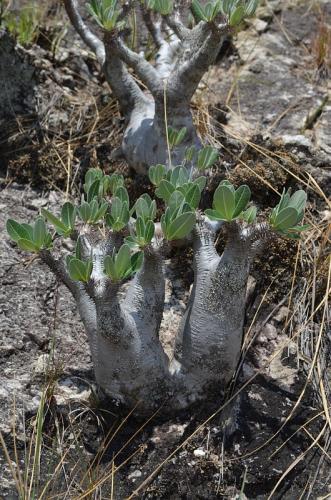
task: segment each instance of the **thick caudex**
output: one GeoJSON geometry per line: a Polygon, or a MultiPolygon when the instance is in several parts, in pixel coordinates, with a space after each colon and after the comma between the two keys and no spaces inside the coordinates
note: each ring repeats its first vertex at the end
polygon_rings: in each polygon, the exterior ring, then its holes
{"type": "MultiPolygon", "coordinates": [[[[284,193],[266,222],[255,222],[256,208],[250,204],[250,188],[245,185],[236,188],[227,181],[221,182],[215,192],[212,207],[203,213],[198,209],[206,178],[197,171],[178,166],[171,170],[160,164],[150,168],[150,178],[155,187],[155,195],[163,201],[164,209],[159,222],[155,222],[157,212],[156,201],[145,193],[131,206],[122,176],[115,174],[109,177],[97,169],[90,169],[86,175],[84,200],[78,207],[67,201],[57,216],[44,208],[33,224],[20,223],[13,220],[7,220],[8,233],[21,249],[37,253],[55,274],[70,290],[75,300],[89,339],[96,380],[107,395],[120,401],[129,408],[139,403],[137,411],[145,414],[162,406],[165,411],[179,410],[211,397],[221,397],[235,372],[239,359],[242,341],[247,281],[252,260],[263,242],[276,235],[297,239],[305,226],[301,225],[307,195],[302,191],[284,193]],[[187,307],[177,334],[175,351],[171,360],[165,353],[159,338],[164,305],[164,258],[171,243],[180,240],[192,245],[194,257],[194,281],[187,307]],[[58,238],[70,238],[76,241],[74,254],[55,259],[51,249],[58,238]],[[214,243],[216,232],[224,231],[227,240],[222,255],[217,254],[214,243]],[[47,222],[53,226],[53,234],[48,230],[47,222]]],[[[199,167],[204,168],[215,160],[214,151],[207,147],[199,152],[199,167]]]]}
{"type": "Polygon", "coordinates": [[[189,28],[183,24],[178,8],[174,7],[172,0],[143,0],[137,3],[130,0],[123,7],[118,0],[89,0],[88,11],[102,32],[102,37],[96,36],[90,29],[80,13],[77,0],[64,0],[65,7],[72,24],[83,40],[95,54],[107,80],[126,120],[126,124],[121,151],[131,167],[138,172],[146,174],[149,166],[160,163],[169,166],[168,144],[169,140],[168,127],[177,130],[186,129],[185,140],[173,150],[172,160],[175,165],[180,164],[184,157],[187,146],[195,145],[199,150],[201,143],[192,120],[190,102],[203,76],[216,58],[225,36],[239,25],[243,19],[254,15],[259,0],[214,0],[205,6],[201,5],[198,0],[193,0],[191,9],[194,20],[193,26],[189,28]],[[154,62],[146,59],[142,53],[136,53],[125,42],[129,40],[130,20],[133,12],[133,19],[143,20],[155,47],[154,62]]]}

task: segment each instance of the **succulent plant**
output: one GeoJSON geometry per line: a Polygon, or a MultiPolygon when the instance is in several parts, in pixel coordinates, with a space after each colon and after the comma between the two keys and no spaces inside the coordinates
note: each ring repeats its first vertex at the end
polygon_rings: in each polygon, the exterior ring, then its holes
{"type": "Polygon", "coordinates": [[[236,188],[228,181],[222,181],[215,191],[212,206],[203,213],[199,208],[200,199],[206,184],[206,177],[200,174],[201,167],[208,166],[218,158],[208,146],[196,155],[194,169],[190,171],[181,164],[170,170],[160,164],[150,167],[149,176],[160,202],[158,212],[156,200],[146,193],[131,204],[122,176],[117,174],[110,177],[97,169],[90,169],[86,174],[83,199],[79,206],[65,201],[58,216],[43,208],[33,225],[7,220],[7,233],[22,250],[35,252],[70,290],[75,299],[89,338],[96,379],[98,383],[108,395],[131,407],[140,399],[139,411],[147,413],[166,401],[164,408],[173,411],[190,406],[194,402],[206,399],[212,394],[224,392],[235,371],[241,348],[245,307],[246,284],[257,244],[275,236],[298,238],[306,226],[302,224],[307,195],[301,189],[292,194],[284,191],[278,204],[272,211],[268,222],[256,222],[256,208],[250,202],[251,194],[249,186],[243,185],[236,188]],[[185,314],[177,335],[176,357],[170,362],[158,338],[164,307],[164,259],[168,247],[175,239],[193,245],[194,261],[194,282],[185,314]],[[53,240],[70,237],[76,241],[75,253],[56,260],[51,251],[53,240]],[[218,255],[214,245],[215,236],[221,227],[226,233],[227,241],[222,255],[218,255]],[[124,298],[119,294],[122,284],[129,282],[124,298]],[[52,232],[46,227],[46,221],[54,228],[52,232]]]}

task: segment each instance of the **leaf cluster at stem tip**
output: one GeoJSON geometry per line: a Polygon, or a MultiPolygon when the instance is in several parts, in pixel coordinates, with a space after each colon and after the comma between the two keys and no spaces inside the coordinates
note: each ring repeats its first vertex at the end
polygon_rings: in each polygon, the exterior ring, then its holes
{"type": "Polygon", "coordinates": [[[114,30],[115,28],[120,30],[124,28],[125,24],[125,21],[120,21],[119,18],[122,12],[122,10],[118,0],[90,0],[86,5],[87,9],[89,13],[101,28],[105,30],[110,31],[114,30]]]}
{"type": "Polygon", "coordinates": [[[273,209],[269,219],[269,222],[275,231],[284,236],[293,239],[300,239],[300,233],[308,229],[310,225],[300,225],[304,216],[304,210],[306,205],[307,197],[306,193],[302,190],[298,190],[291,196],[290,189],[286,192],[284,189],[279,204],[273,209]]]}
{"type": "MultiPolygon", "coordinates": [[[[192,12],[196,20],[210,23],[216,21],[220,15],[222,20],[232,27],[237,26],[245,19],[254,16],[256,10],[260,0],[212,0],[204,4],[198,0],[192,0],[191,7],[192,12]]],[[[89,0],[86,6],[88,12],[101,28],[107,31],[122,30],[125,26],[125,19],[121,15],[123,12],[119,0],[89,0]]],[[[145,5],[147,9],[152,10],[163,16],[168,16],[173,12],[174,6],[173,0],[146,0],[145,5]]]]}
{"type": "MultiPolygon", "coordinates": [[[[89,243],[83,252],[85,234],[89,234],[89,226],[99,228],[101,238],[109,238],[111,234],[117,233],[121,245],[104,258],[104,273],[115,283],[132,276],[141,267],[146,250],[155,244],[155,222],[158,213],[156,200],[146,193],[142,194],[131,207],[129,195],[124,185],[124,177],[118,174],[106,175],[99,169],[90,169],[86,172],[82,201],[78,206],[66,200],[57,216],[48,210],[43,208],[33,224],[20,223],[12,219],[7,220],[7,231],[12,240],[23,250],[37,253],[52,248],[54,238],[64,238],[71,237],[77,240],[74,255],[67,256],[66,261],[67,270],[72,280],[87,283],[91,278],[93,271],[93,252],[87,256],[89,243]],[[52,225],[55,231],[52,235],[47,227],[46,222],[52,225]],[[111,200],[105,200],[108,194],[111,200]]],[[[168,170],[165,165],[158,164],[149,168],[149,177],[154,187],[156,197],[162,201],[161,215],[159,219],[163,238],[170,241],[186,238],[196,225],[196,215],[206,183],[206,176],[193,174],[194,170],[180,165],[168,170]]],[[[210,220],[228,223],[238,219],[248,224],[254,224],[257,212],[256,206],[250,204],[251,192],[247,185],[241,185],[236,189],[228,180],[223,180],[214,192],[212,208],[205,210],[205,216],[210,220]]],[[[273,209],[269,218],[269,224],[273,231],[284,237],[299,239],[299,234],[309,227],[302,224],[307,197],[305,191],[299,190],[292,194],[284,190],[279,203],[273,209]]],[[[210,145],[198,151],[188,148],[187,156],[193,159],[196,174],[201,170],[209,167],[217,160],[217,151],[210,145]]]]}

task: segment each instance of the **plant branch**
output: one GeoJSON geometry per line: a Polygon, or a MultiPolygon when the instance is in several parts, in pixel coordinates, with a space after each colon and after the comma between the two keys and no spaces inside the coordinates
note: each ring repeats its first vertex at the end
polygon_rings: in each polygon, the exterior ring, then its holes
{"type": "Polygon", "coordinates": [[[88,27],[84,22],[79,12],[77,0],[64,0],[65,8],[72,24],[80,36],[86,44],[95,54],[100,64],[103,64],[105,60],[105,48],[103,42],[94,34],[91,31],[88,27]]]}
{"type": "Polygon", "coordinates": [[[266,221],[262,223],[254,224],[250,225],[246,228],[241,231],[241,236],[252,245],[257,242],[265,241],[273,237],[274,233],[271,227],[266,221]]]}
{"type": "Polygon", "coordinates": [[[229,28],[226,24],[219,27],[201,21],[194,29],[190,31],[189,35],[184,43],[183,55],[179,60],[171,80],[171,86],[174,95],[179,95],[183,99],[190,101],[199,83],[206,72],[208,71],[209,67],[215,60],[222,43],[224,35],[228,32],[229,28]]]}
{"type": "Polygon", "coordinates": [[[58,280],[62,282],[71,292],[76,299],[76,297],[80,290],[78,283],[72,280],[69,275],[67,271],[63,259],[55,259],[49,250],[40,250],[39,255],[42,260],[50,269],[54,273],[58,280]]]}
{"type": "Polygon", "coordinates": [[[267,222],[262,222],[264,223],[254,224],[249,226],[242,231],[242,237],[248,242],[250,249],[250,258],[252,259],[258,254],[262,251],[266,243],[270,240],[275,237],[275,233],[267,222]]]}
{"type": "Polygon", "coordinates": [[[181,20],[179,12],[178,11],[171,14],[164,16],[164,18],[167,24],[180,40],[184,40],[189,34],[192,31],[184,25],[181,20]]]}
{"type": "Polygon", "coordinates": [[[161,82],[158,74],[154,67],[143,57],[131,50],[123,41],[120,37],[116,37],[112,34],[108,34],[110,35],[105,37],[105,42],[108,50],[112,48],[114,49],[115,53],[120,59],[134,70],[138,77],[151,93],[155,93],[159,90],[161,82]]]}
{"type": "Polygon", "coordinates": [[[157,49],[159,49],[165,41],[162,35],[159,22],[155,22],[152,17],[151,10],[146,8],[145,5],[141,4],[140,3],[140,7],[142,15],[145,25],[149,32],[157,49]]]}

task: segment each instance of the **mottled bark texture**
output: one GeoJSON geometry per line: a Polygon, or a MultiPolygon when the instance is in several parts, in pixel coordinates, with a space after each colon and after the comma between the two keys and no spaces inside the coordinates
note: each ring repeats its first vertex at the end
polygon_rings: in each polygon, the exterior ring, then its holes
{"type": "Polygon", "coordinates": [[[65,6],[71,22],[83,40],[95,54],[102,67],[107,80],[126,120],[126,126],[122,146],[122,153],[132,168],[141,173],[146,174],[149,166],[159,163],[169,165],[168,158],[165,119],[166,114],[168,125],[176,129],[187,128],[186,138],[172,153],[172,164],[176,165],[182,162],[187,147],[194,144],[199,148],[201,144],[192,120],[190,104],[193,95],[201,79],[217,56],[225,35],[230,30],[229,26],[221,23],[222,19],[212,23],[200,22],[193,28],[189,29],[183,25],[178,12],[159,20],[141,4],[141,15],[156,47],[157,51],[154,65],[147,61],[144,56],[133,51],[125,44],[121,33],[116,30],[105,32],[102,40],[92,33],[81,17],[76,0],[64,0],[65,6]],[[128,69],[133,71],[140,83],[138,83],[128,69]]]}
{"type": "Polygon", "coordinates": [[[103,239],[95,235],[84,235],[86,252],[93,260],[93,271],[90,281],[84,285],[71,280],[63,263],[54,259],[48,250],[40,252],[42,259],[73,294],[89,338],[96,379],[98,384],[109,397],[117,399],[127,407],[138,405],[138,412],[145,415],[163,405],[164,411],[174,412],[214,396],[220,400],[235,372],[239,359],[242,341],[246,290],[250,264],[256,242],[269,236],[268,225],[255,225],[249,231],[236,222],[224,223],[227,240],[222,256],[218,255],[214,246],[215,227],[201,219],[193,232],[194,282],[187,308],[177,335],[174,359],[168,359],[159,340],[159,333],[164,307],[164,246],[157,241],[145,249],[143,264],[140,270],[130,282],[124,295],[120,290],[120,283],[113,283],[103,272],[104,257],[121,244],[121,237],[116,240],[110,235],[103,239]]]}

